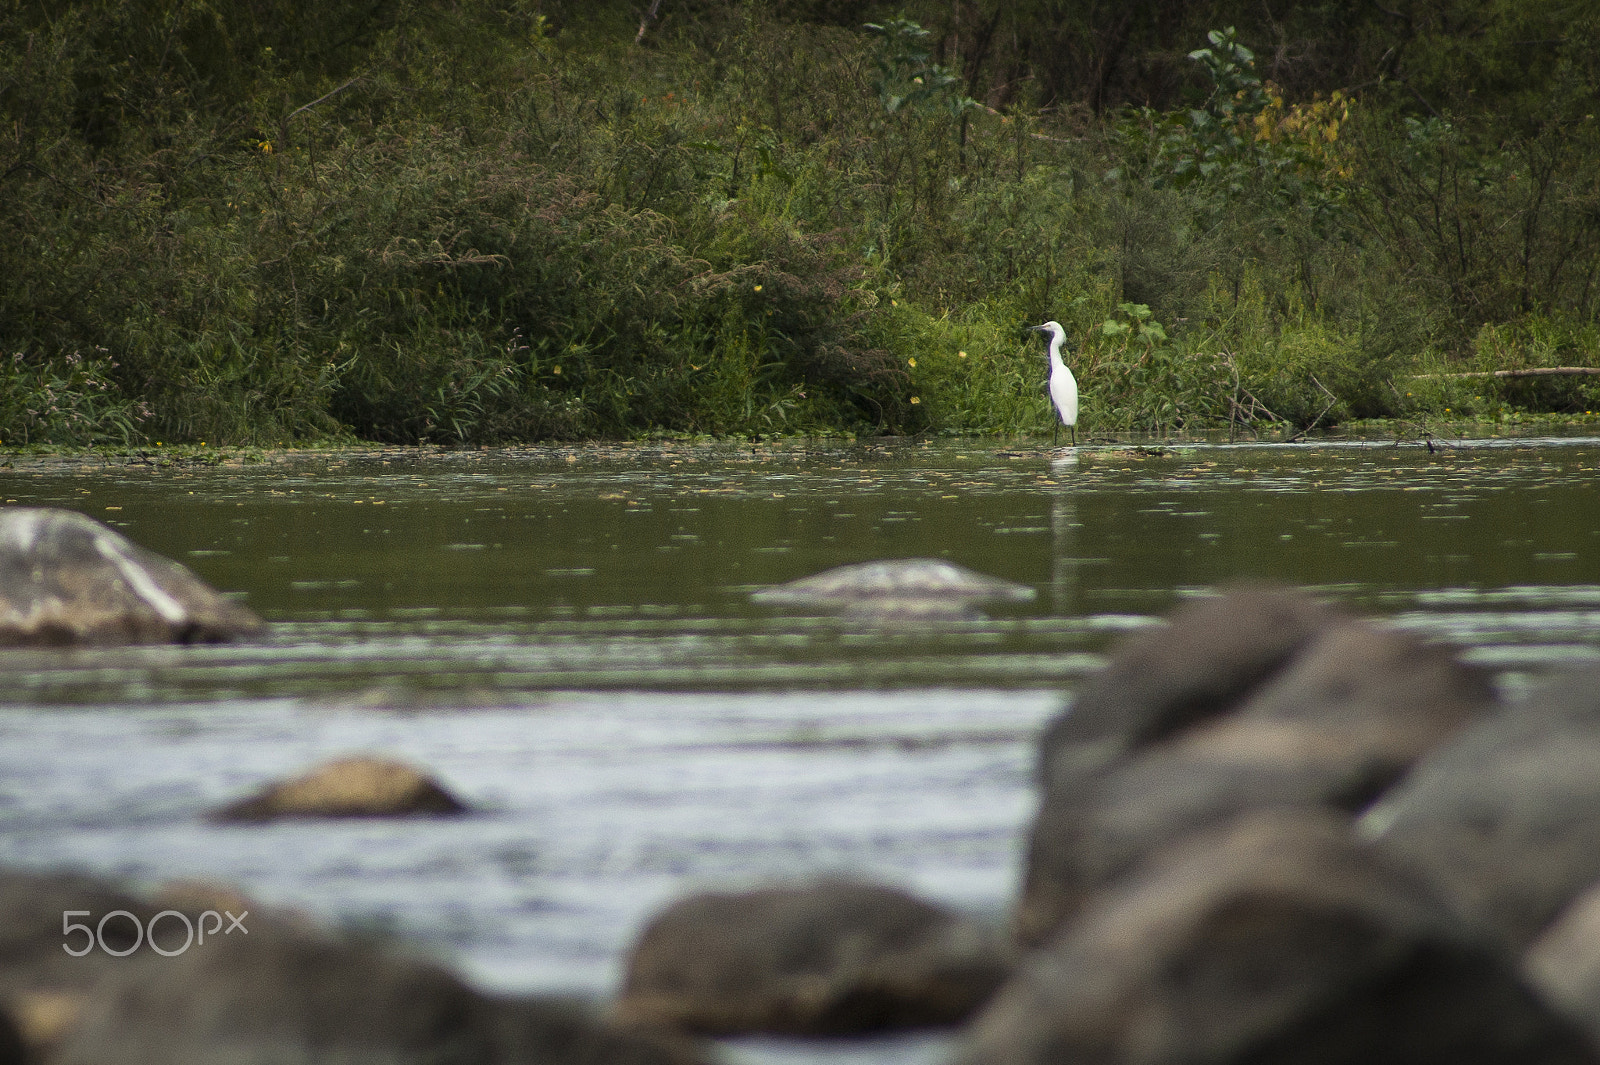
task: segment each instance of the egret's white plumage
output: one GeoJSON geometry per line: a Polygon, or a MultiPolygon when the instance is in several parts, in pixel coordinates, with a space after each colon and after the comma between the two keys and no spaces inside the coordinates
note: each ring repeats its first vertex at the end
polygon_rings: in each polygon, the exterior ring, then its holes
{"type": "MultiPolygon", "coordinates": [[[[1076,444],[1075,427],[1078,416],[1078,396],[1076,380],[1062,359],[1061,349],[1066,337],[1066,331],[1058,322],[1048,321],[1042,325],[1029,328],[1049,334],[1049,357],[1051,370],[1049,380],[1049,392],[1062,424],[1068,426],[1072,436],[1072,444],[1076,444]]],[[[1053,441],[1057,438],[1059,427],[1053,434],[1053,441]]]]}

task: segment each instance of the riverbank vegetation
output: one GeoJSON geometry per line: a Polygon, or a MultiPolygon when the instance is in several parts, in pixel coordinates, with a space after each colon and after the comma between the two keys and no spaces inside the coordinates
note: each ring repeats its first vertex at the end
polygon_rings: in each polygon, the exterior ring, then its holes
{"type": "Polygon", "coordinates": [[[472,443],[673,434],[1048,432],[1043,349],[1022,327],[1053,317],[1068,328],[1089,433],[1214,427],[1281,432],[1362,419],[1600,411],[1600,376],[1490,376],[1496,371],[1600,364],[1600,13],[1570,0],[1405,0],[1356,8],[1319,2],[1115,4],[1026,0],[892,6],[855,0],[662,0],[651,4],[420,0],[204,0],[183,4],[24,0],[0,13],[0,435],[5,443],[285,442],[344,437],[390,442],[472,443]]]}

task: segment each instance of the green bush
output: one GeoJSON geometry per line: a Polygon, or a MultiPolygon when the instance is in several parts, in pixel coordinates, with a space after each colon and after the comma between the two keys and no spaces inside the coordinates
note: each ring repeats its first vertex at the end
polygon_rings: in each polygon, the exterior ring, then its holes
{"type": "Polygon", "coordinates": [[[1591,116],[1600,55],[1549,1],[1491,13],[1478,37],[1460,37],[1442,15],[1403,51],[1409,92],[1382,78],[1350,97],[1333,71],[1375,69],[1392,27],[1369,12],[1344,25],[1306,4],[1283,13],[1322,50],[1308,68],[1264,67],[1245,42],[1268,32],[1247,4],[1179,5],[1171,25],[1127,24],[1146,67],[1113,66],[1068,91],[1063,56],[1094,53],[1099,13],[1031,3],[912,7],[687,0],[644,29],[625,6],[500,1],[483,5],[225,0],[183,5],[76,0],[0,11],[0,350],[27,353],[0,364],[5,440],[259,442],[335,437],[455,443],[642,435],[844,432],[1045,433],[1052,424],[1042,346],[1024,327],[1057,318],[1071,334],[1086,429],[1109,432],[1318,425],[1416,412],[1593,409],[1584,378],[1452,386],[1444,375],[1562,360],[1593,365],[1600,308],[1600,127],[1591,116]],[[1536,67],[1518,71],[1508,59],[1533,31],[1562,34],[1536,67]],[[1451,56],[1482,72],[1483,101],[1450,80],[1451,56]],[[1198,25],[1221,12],[1239,16],[1239,32],[1198,25]],[[1118,109],[1119,93],[1154,103],[1118,109]]]}

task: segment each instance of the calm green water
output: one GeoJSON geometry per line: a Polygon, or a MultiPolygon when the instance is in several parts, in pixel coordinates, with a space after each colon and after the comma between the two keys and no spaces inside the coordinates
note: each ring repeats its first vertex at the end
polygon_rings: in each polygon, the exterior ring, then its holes
{"type": "Polygon", "coordinates": [[[1071,682],[1115,631],[1169,608],[1178,596],[1247,576],[1287,581],[1471,644],[1506,665],[1595,653],[1588,611],[1600,605],[1600,453],[1591,441],[1540,441],[1457,447],[1431,454],[1421,447],[1200,447],[1163,454],[1086,450],[1076,455],[960,444],[759,448],[583,448],[514,452],[300,456],[252,466],[181,470],[83,465],[25,467],[0,474],[6,501],[71,507],[112,522],[138,542],[183,561],[275,622],[270,640],[244,651],[96,653],[93,670],[65,659],[39,671],[22,666],[4,698],[46,702],[143,702],[228,696],[385,696],[490,703],[548,689],[636,688],[669,689],[941,685],[1032,686],[1071,682]],[[867,631],[751,605],[750,590],[847,562],[909,556],[940,556],[1038,589],[1038,599],[981,624],[867,631]],[[1506,608],[1537,607],[1535,618],[1505,619],[1506,608]]]}
{"type": "MultiPolygon", "coordinates": [[[[1032,738],[1118,634],[1149,624],[1181,598],[1244,577],[1300,584],[1426,637],[1457,642],[1514,688],[1560,664],[1600,657],[1600,440],[1540,440],[1425,448],[1359,445],[1196,447],[1158,453],[1083,449],[1073,454],[982,444],[572,448],[501,452],[293,455],[253,465],[192,469],[44,462],[0,470],[4,502],[79,508],[243,597],[271,623],[266,639],[243,646],[0,653],[0,863],[81,867],[145,881],[195,875],[232,881],[263,902],[292,905],[336,921],[395,929],[488,986],[608,992],[635,931],[654,908],[690,889],[836,872],[884,880],[998,919],[1013,897],[1031,794],[1032,738]],[[450,824],[209,826],[204,811],[264,781],[350,750],[377,750],[423,763],[483,812],[450,824]],[[1037,589],[1036,598],[976,620],[881,625],[754,606],[750,591],[846,562],[936,556],[1037,589]]],[[[915,1041],[866,1059],[927,1061],[937,1045],[915,1041]]]]}

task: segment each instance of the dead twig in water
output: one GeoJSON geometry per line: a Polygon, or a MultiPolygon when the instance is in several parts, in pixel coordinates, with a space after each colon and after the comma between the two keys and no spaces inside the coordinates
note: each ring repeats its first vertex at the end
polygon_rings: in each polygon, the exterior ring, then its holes
{"type": "Polygon", "coordinates": [[[1298,442],[1304,439],[1320,422],[1338,401],[1336,397],[1314,375],[1310,375],[1310,380],[1328,397],[1330,402],[1308,426],[1289,438],[1286,442],[1298,442]]]}

